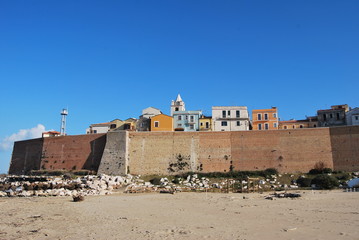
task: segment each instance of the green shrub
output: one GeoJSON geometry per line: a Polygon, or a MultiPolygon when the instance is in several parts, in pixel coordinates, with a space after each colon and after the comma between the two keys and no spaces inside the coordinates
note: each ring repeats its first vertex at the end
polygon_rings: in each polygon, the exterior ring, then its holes
{"type": "Polygon", "coordinates": [[[93,172],[89,170],[80,170],[78,171],[74,171],[73,173],[74,175],[83,176],[89,175],[93,174],[93,172]]]}
{"type": "Polygon", "coordinates": [[[334,171],[330,168],[325,168],[321,171],[323,171],[323,173],[331,173],[334,171]]]}
{"type": "Polygon", "coordinates": [[[311,169],[309,172],[309,174],[314,175],[320,174],[331,173],[333,172],[331,168],[325,168],[321,169],[313,168],[315,169],[311,169]]]}
{"type": "Polygon", "coordinates": [[[352,178],[351,177],[349,174],[344,174],[346,173],[335,176],[338,180],[341,180],[346,181],[352,178]]]}
{"type": "Polygon", "coordinates": [[[308,174],[313,175],[321,174],[322,172],[322,170],[315,169],[311,169],[308,173],[308,174]]]}
{"type": "Polygon", "coordinates": [[[263,173],[267,176],[273,175],[277,175],[278,174],[278,170],[274,168],[267,168],[263,173]]]}
{"type": "Polygon", "coordinates": [[[301,177],[296,180],[297,184],[301,187],[311,187],[312,178],[305,178],[301,177]]]}
{"type": "Polygon", "coordinates": [[[151,184],[156,185],[160,185],[161,184],[161,180],[160,182],[161,178],[160,177],[156,177],[150,180],[151,184]]]}
{"type": "Polygon", "coordinates": [[[179,184],[181,179],[177,177],[175,177],[172,181],[172,183],[177,184],[179,184]]]}
{"type": "Polygon", "coordinates": [[[319,175],[316,175],[318,176],[314,177],[311,183],[311,184],[315,184],[317,188],[324,189],[332,189],[339,186],[339,184],[338,180],[334,177],[329,175],[323,174],[319,175]]]}

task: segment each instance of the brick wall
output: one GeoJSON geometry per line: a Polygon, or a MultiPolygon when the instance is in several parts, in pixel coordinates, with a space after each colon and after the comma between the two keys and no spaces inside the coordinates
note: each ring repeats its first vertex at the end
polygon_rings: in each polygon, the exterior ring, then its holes
{"type": "Polygon", "coordinates": [[[23,174],[33,169],[57,169],[76,170],[85,169],[110,174],[123,174],[127,173],[144,175],[155,174],[174,174],[191,171],[213,172],[214,171],[227,172],[231,170],[262,170],[268,168],[275,168],[282,172],[306,172],[313,168],[317,162],[322,162],[327,167],[337,170],[359,171],[359,126],[346,127],[258,131],[218,132],[116,132],[107,135],[107,144],[105,134],[98,134],[56,137],[15,142],[9,173],[14,174],[23,174]]]}
{"type": "Polygon", "coordinates": [[[130,133],[129,138],[129,159],[128,163],[131,174],[141,174],[145,175],[150,174],[164,174],[184,172],[192,171],[196,171],[198,159],[198,132],[144,132],[142,133],[138,132],[136,133],[130,133]]]}
{"type": "Polygon", "coordinates": [[[85,169],[97,172],[103,152],[106,140],[106,134],[90,134],[88,135],[64,136],[43,138],[23,141],[15,142],[10,166],[9,170],[9,174],[26,174],[33,170],[78,170],[85,169]]]}
{"type": "Polygon", "coordinates": [[[232,157],[235,170],[262,170],[268,168],[275,168],[282,172],[306,172],[313,168],[317,162],[322,162],[328,167],[333,168],[330,141],[330,137],[328,128],[306,129],[282,130],[261,131],[243,132],[232,132],[232,157]]]}
{"type": "Polygon", "coordinates": [[[331,145],[333,156],[333,165],[335,170],[350,171],[359,171],[359,126],[353,126],[351,127],[342,127],[330,128],[331,141],[331,145]]]}
{"type": "Polygon", "coordinates": [[[86,135],[82,135],[64,136],[44,138],[43,140],[42,159],[40,168],[48,170],[64,169],[67,170],[79,170],[83,169],[88,170],[97,171],[101,160],[106,141],[106,134],[88,134],[86,135]]]}
{"type": "Polygon", "coordinates": [[[329,129],[327,128],[319,129],[278,130],[266,131],[215,132],[196,132],[192,133],[184,132],[160,133],[131,133],[129,147],[129,165],[132,173],[137,174],[168,174],[186,171],[194,171],[211,172],[216,171],[223,172],[227,172],[231,170],[263,170],[267,168],[275,168],[282,172],[306,172],[313,168],[317,162],[323,162],[326,167],[333,168],[329,129]]]}
{"type": "Polygon", "coordinates": [[[25,174],[32,170],[40,170],[43,141],[42,137],[41,138],[23,141],[19,141],[14,144],[13,150],[12,157],[9,169],[9,174],[25,174]]]}

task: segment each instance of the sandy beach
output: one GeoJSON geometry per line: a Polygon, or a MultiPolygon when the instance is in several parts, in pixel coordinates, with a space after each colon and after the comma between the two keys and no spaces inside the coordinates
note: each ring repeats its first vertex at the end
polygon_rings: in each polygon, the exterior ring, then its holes
{"type": "Polygon", "coordinates": [[[1,212],[0,239],[243,239],[359,239],[359,192],[346,193],[339,190],[333,191],[295,191],[303,196],[297,199],[283,199],[267,200],[263,198],[270,193],[261,194],[257,193],[244,194],[232,193],[190,193],[164,194],[153,193],[147,194],[128,194],[120,193],[104,196],[87,196],[83,202],[73,202],[71,197],[0,198],[1,212]]]}

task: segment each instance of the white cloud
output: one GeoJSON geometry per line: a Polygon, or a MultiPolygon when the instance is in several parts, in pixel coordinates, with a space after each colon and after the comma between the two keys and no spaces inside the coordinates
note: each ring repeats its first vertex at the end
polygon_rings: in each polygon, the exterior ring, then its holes
{"type": "Polygon", "coordinates": [[[15,141],[19,141],[29,139],[42,137],[42,132],[45,132],[45,126],[41,124],[38,124],[37,126],[30,129],[22,129],[15,133],[1,140],[0,145],[0,151],[5,151],[10,150],[13,146],[13,144],[15,141]]]}

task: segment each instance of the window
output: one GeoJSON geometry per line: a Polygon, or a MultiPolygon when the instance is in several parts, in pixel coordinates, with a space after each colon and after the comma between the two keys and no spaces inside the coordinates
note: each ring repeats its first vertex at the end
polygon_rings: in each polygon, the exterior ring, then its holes
{"type": "Polygon", "coordinates": [[[262,130],[262,124],[258,124],[258,130],[262,130]]]}
{"type": "Polygon", "coordinates": [[[186,114],[185,119],[188,120],[188,115],[187,116],[186,114]]]}
{"type": "Polygon", "coordinates": [[[110,129],[112,129],[116,128],[116,124],[111,124],[110,127],[110,129]]]}
{"type": "Polygon", "coordinates": [[[194,116],[190,116],[190,122],[194,122],[194,116]]]}
{"type": "Polygon", "coordinates": [[[237,120],[236,125],[239,126],[241,125],[239,120],[238,122],[237,120]]]}
{"type": "Polygon", "coordinates": [[[240,118],[240,111],[238,109],[236,112],[236,118],[240,118]]]}
{"type": "Polygon", "coordinates": [[[331,112],[329,115],[330,118],[333,118],[333,114],[331,112]]]}
{"type": "Polygon", "coordinates": [[[336,113],[336,117],[338,121],[340,118],[340,113],[336,113]]]}
{"type": "Polygon", "coordinates": [[[323,114],[323,120],[326,121],[327,119],[326,114],[323,114]]]}
{"type": "Polygon", "coordinates": [[[158,128],[159,126],[159,121],[155,121],[154,123],[154,127],[158,128]]]}
{"type": "Polygon", "coordinates": [[[182,116],[180,114],[178,117],[179,122],[180,121],[182,120],[182,116]]]}
{"type": "Polygon", "coordinates": [[[230,116],[230,110],[228,110],[227,115],[230,116]]]}
{"type": "Polygon", "coordinates": [[[287,129],[287,126],[284,126],[284,129],[287,129]]]}
{"type": "Polygon", "coordinates": [[[355,120],[359,120],[359,116],[355,116],[355,120]]]}
{"type": "Polygon", "coordinates": [[[182,124],[177,124],[177,127],[182,127],[182,124]]]}
{"type": "Polygon", "coordinates": [[[257,120],[262,120],[262,115],[260,114],[257,115],[257,120]]]}
{"type": "Polygon", "coordinates": [[[267,123],[266,122],[264,126],[266,131],[267,130],[269,129],[269,124],[267,123]]]}
{"type": "Polygon", "coordinates": [[[200,126],[203,126],[203,122],[202,123],[201,121],[200,126]]]}
{"type": "Polygon", "coordinates": [[[222,118],[225,118],[226,116],[226,111],[224,109],[222,112],[222,118]]]}
{"type": "Polygon", "coordinates": [[[221,126],[227,126],[227,121],[222,121],[221,124],[221,126]]]}
{"type": "Polygon", "coordinates": [[[277,118],[277,113],[273,113],[273,118],[277,118]]]}
{"type": "Polygon", "coordinates": [[[177,107],[176,106],[175,111],[179,111],[179,108],[177,107]]]}
{"type": "Polygon", "coordinates": [[[303,125],[300,125],[300,128],[303,128],[303,125]]]}
{"type": "Polygon", "coordinates": [[[264,115],[264,120],[268,120],[268,114],[266,112],[264,115]]]}
{"type": "Polygon", "coordinates": [[[294,124],[292,127],[294,130],[296,128],[294,124]]]}
{"type": "Polygon", "coordinates": [[[273,127],[276,128],[277,128],[277,123],[273,123],[273,127]]]}
{"type": "Polygon", "coordinates": [[[206,128],[209,128],[209,122],[206,122],[206,128]]]}
{"type": "Polygon", "coordinates": [[[96,134],[97,132],[97,130],[92,131],[96,134]]]}
{"type": "Polygon", "coordinates": [[[193,130],[194,130],[194,125],[190,125],[190,129],[193,130]]]}

